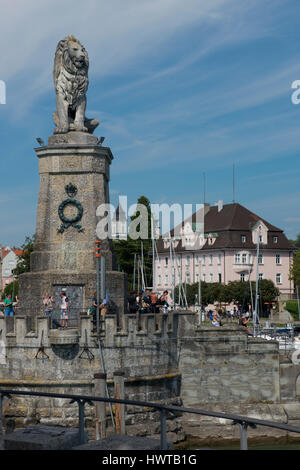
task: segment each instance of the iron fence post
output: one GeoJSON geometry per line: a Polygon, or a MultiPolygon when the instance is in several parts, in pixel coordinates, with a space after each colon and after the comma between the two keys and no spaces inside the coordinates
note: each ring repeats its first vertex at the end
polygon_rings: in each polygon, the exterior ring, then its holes
{"type": "Polygon", "coordinates": [[[91,402],[93,401],[83,398],[75,398],[70,401],[70,405],[71,404],[76,402],[78,404],[79,420],[78,426],[79,426],[78,432],[79,438],[79,444],[83,444],[85,443],[84,426],[84,418],[85,420],[84,409],[85,403],[87,403],[90,405],[94,404],[91,402]]]}
{"type": "Polygon", "coordinates": [[[78,400],[79,414],[79,442],[80,444],[84,444],[85,439],[84,438],[84,408],[85,402],[82,400],[78,400]]]}
{"type": "Polygon", "coordinates": [[[166,425],[166,410],[163,408],[162,408],[158,411],[160,411],[160,415],[161,427],[160,432],[161,430],[161,437],[160,441],[161,445],[160,444],[161,450],[167,450],[167,444],[166,425]]]}
{"type": "Polygon", "coordinates": [[[243,422],[239,422],[240,434],[240,450],[248,450],[247,435],[247,431],[248,425],[249,424],[244,421],[243,422]]]}
{"type": "Polygon", "coordinates": [[[3,423],[2,418],[3,414],[2,416],[3,410],[3,396],[4,395],[0,394],[0,439],[3,435],[3,423]]]}

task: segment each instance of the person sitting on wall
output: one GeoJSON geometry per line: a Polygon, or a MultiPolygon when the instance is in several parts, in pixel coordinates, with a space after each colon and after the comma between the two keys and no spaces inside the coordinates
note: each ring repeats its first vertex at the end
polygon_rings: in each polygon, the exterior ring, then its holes
{"type": "Polygon", "coordinates": [[[106,297],[103,300],[100,306],[100,311],[102,319],[103,318],[105,318],[105,316],[108,310],[110,296],[109,293],[106,293],[106,297]]]}
{"type": "Polygon", "coordinates": [[[247,318],[245,313],[243,313],[240,318],[239,321],[239,325],[242,326],[246,327],[247,329],[248,334],[252,336],[251,330],[248,327],[248,325],[250,318],[247,318]]]}
{"type": "Polygon", "coordinates": [[[162,295],[160,299],[161,299],[161,304],[163,307],[163,309],[164,313],[168,313],[168,309],[172,302],[171,298],[167,290],[165,290],[162,295]]]}
{"type": "Polygon", "coordinates": [[[218,310],[214,310],[212,314],[212,318],[211,323],[212,325],[218,327],[222,326],[220,317],[217,311],[218,310]]]}

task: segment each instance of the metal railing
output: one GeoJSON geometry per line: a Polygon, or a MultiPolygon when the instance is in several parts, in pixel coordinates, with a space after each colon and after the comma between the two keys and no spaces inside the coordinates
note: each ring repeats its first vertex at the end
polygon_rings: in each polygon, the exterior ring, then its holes
{"type": "Polygon", "coordinates": [[[234,425],[238,424],[240,431],[240,450],[248,450],[248,445],[247,430],[248,426],[255,428],[259,426],[271,427],[291,432],[300,433],[300,427],[295,427],[285,424],[232,414],[202,410],[198,409],[139,401],[131,400],[99,397],[82,395],[64,394],[41,392],[36,392],[9,390],[0,389],[0,438],[3,432],[2,428],[3,420],[3,400],[5,397],[9,398],[13,395],[33,396],[55,398],[69,399],[71,403],[77,403],[78,407],[79,425],[79,443],[83,445],[85,441],[84,434],[84,408],[86,404],[93,405],[93,402],[101,402],[112,403],[142,407],[152,408],[160,413],[160,444],[161,450],[168,450],[167,439],[167,425],[166,421],[168,412],[174,415],[185,413],[195,414],[205,416],[220,418],[232,421],[234,425]]]}

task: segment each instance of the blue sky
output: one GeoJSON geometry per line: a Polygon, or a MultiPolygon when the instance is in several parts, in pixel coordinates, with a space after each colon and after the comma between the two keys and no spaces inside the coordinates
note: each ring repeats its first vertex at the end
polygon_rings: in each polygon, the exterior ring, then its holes
{"type": "Polygon", "coordinates": [[[206,200],[212,204],[222,198],[225,204],[232,202],[232,166],[234,162],[236,177],[236,200],[280,228],[284,229],[289,238],[295,238],[300,231],[300,106],[291,103],[292,81],[300,79],[300,2],[296,0],[133,0],[40,1],[0,0],[0,79],[7,83],[7,103],[0,106],[0,244],[20,245],[26,236],[34,233],[39,182],[38,162],[33,148],[37,146],[35,138],[40,137],[46,141],[53,131],[52,113],[55,109],[55,97],[52,79],[53,60],[57,42],[69,34],[74,34],[88,50],[90,62],[87,116],[99,118],[101,124],[96,133],[104,136],[115,157],[111,169],[111,200],[114,204],[118,194],[127,195],[130,203],[134,203],[140,195],[145,195],[154,203],[203,203],[202,177],[206,172],[206,200]]]}

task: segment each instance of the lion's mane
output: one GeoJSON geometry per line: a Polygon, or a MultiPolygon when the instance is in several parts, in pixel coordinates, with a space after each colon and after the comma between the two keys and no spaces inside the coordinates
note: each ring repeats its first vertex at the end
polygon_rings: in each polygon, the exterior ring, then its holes
{"type": "Polygon", "coordinates": [[[53,75],[56,93],[62,94],[72,109],[76,109],[77,106],[85,96],[88,86],[88,70],[89,64],[88,55],[84,48],[85,59],[83,67],[78,68],[70,56],[68,46],[70,41],[78,43],[83,47],[77,39],[70,35],[58,42],[55,55],[53,75]]]}

